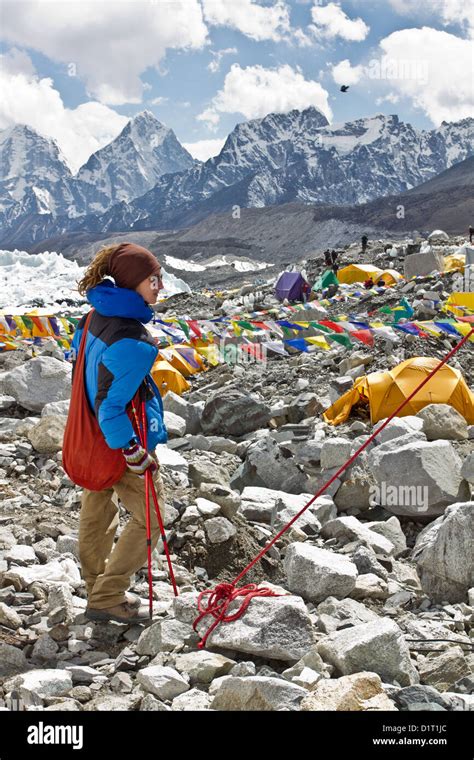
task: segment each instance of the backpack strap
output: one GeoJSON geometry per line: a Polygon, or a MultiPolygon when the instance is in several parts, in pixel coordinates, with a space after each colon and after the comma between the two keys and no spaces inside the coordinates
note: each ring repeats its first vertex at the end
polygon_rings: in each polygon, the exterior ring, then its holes
{"type": "Polygon", "coordinates": [[[88,314],[85,321],[81,338],[78,354],[76,359],[73,363],[72,378],[72,383],[74,383],[74,380],[77,374],[82,374],[83,370],[85,352],[86,340],[86,335],[91,321],[92,315],[95,310],[93,307],[88,314]]]}

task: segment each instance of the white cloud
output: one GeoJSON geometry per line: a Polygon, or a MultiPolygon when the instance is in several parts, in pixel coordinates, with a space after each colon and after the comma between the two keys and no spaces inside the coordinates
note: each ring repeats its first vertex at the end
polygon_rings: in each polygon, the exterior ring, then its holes
{"type": "Polygon", "coordinates": [[[387,95],[381,97],[377,97],[375,101],[377,105],[381,105],[382,103],[387,102],[394,104],[398,104],[400,100],[400,96],[396,94],[392,93],[388,93],[387,95]]]}
{"type": "Polygon", "coordinates": [[[238,52],[235,47],[230,47],[232,48],[228,48],[216,51],[211,51],[211,54],[214,56],[207,68],[213,73],[219,72],[221,61],[225,55],[237,54],[238,52]]]}
{"type": "Polygon", "coordinates": [[[168,102],[169,98],[161,96],[158,96],[149,101],[148,102],[149,105],[155,105],[153,106],[161,105],[167,102],[168,102]]]}
{"type": "Polygon", "coordinates": [[[474,32],[474,9],[471,0],[439,0],[441,7],[441,15],[442,19],[445,24],[458,24],[463,28],[470,32],[471,36],[474,32]]]}
{"type": "Polygon", "coordinates": [[[30,57],[26,52],[13,47],[5,54],[1,57],[3,73],[6,75],[23,74],[26,76],[30,76],[35,75],[36,71],[33,63],[30,57]]]}
{"type": "Polygon", "coordinates": [[[71,0],[59,2],[41,2],[37,0],[3,0],[2,36],[5,41],[39,51],[54,61],[75,66],[78,76],[84,81],[91,96],[106,104],[140,103],[143,95],[143,84],[139,75],[149,67],[157,67],[168,49],[200,49],[206,44],[207,31],[198,0],[173,0],[171,12],[165,12],[159,2],[113,2],[109,0],[71,0]]]}
{"type": "Polygon", "coordinates": [[[294,69],[286,64],[274,69],[267,69],[259,65],[241,68],[239,64],[233,64],[225,79],[223,87],[213,99],[209,107],[197,116],[198,120],[206,122],[210,128],[215,130],[219,122],[221,113],[241,113],[247,118],[260,118],[271,112],[287,112],[293,109],[303,109],[312,105],[319,108],[329,120],[333,116],[328,103],[328,93],[318,82],[306,79],[299,68],[294,69]]]}
{"type": "Polygon", "coordinates": [[[277,0],[270,5],[263,6],[252,0],[202,0],[205,20],[212,25],[227,26],[236,29],[251,38],[258,41],[266,40],[281,41],[290,31],[289,8],[282,0],[277,0]]]}
{"type": "Polygon", "coordinates": [[[427,27],[397,30],[379,42],[379,55],[371,59],[367,65],[352,66],[348,60],[343,61],[332,69],[334,79],[338,82],[342,71],[346,78],[353,76],[356,81],[363,81],[364,86],[370,82],[378,92],[378,99],[396,103],[403,97],[408,98],[414,107],[424,112],[436,126],[443,121],[454,121],[474,116],[474,94],[472,70],[472,42],[446,32],[427,27]]]}
{"type": "Polygon", "coordinates": [[[364,66],[352,66],[349,60],[345,59],[332,67],[331,72],[335,82],[340,85],[353,85],[360,81],[360,80],[364,74],[364,66]]]}
{"type": "MultiPolygon", "coordinates": [[[[419,29],[407,29],[395,32],[380,41],[380,47],[383,53],[381,64],[388,66],[390,61],[406,62],[404,69],[408,72],[408,76],[397,76],[389,79],[390,89],[411,99],[414,105],[424,111],[434,124],[439,124],[442,120],[454,121],[470,116],[474,116],[474,94],[472,74],[472,51],[471,42],[448,33],[427,27],[419,29]]],[[[399,74],[403,73],[403,67],[399,64],[399,74]]]]}
{"type": "Polygon", "coordinates": [[[369,32],[369,28],[361,18],[354,19],[350,19],[338,4],[331,2],[326,5],[315,4],[311,10],[313,25],[309,25],[309,30],[317,37],[322,37],[331,38],[340,37],[349,41],[360,41],[364,40],[369,32]]]}
{"type": "Polygon", "coordinates": [[[394,10],[401,15],[409,16],[417,18],[436,15],[444,25],[459,25],[463,30],[472,35],[474,31],[474,16],[472,0],[425,0],[422,4],[417,0],[389,0],[390,3],[394,10]]]}
{"type": "Polygon", "coordinates": [[[16,51],[12,53],[0,56],[0,88],[2,95],[0,102],[0,129],[19,123],[27,124],[44,136],[54,138],[57,142],[71,170],[75,173],[91,154],[114,139],[128,121],[127,117],[121,115],[101,103],[91,101],[80,105],[74,109],[69,109],[64,106],[60,93],[56,90],[52,78],[39,78],[29,57],[25,54],[18,56],[16,51]]]}
{"type": "Polygon", "coordinates": [[[192,143],[182,143],[192,156],[198,160],[205,161],[210,158],[219,154],[225,142],[225,138],[217,138],[215,139],[203,140],[192,143]]]}
{"type": "Polygon", "coordinates": [[[217,131],[218,126],[220,121],[220,116],[215,107],[211,107],[206,109],[197,116],[197,120],[205,122],[209,128],[213,131],[217,131]]]}

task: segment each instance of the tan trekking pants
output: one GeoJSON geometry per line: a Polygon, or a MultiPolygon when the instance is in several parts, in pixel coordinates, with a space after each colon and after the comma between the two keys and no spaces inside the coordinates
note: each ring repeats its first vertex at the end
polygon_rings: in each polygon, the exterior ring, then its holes
{"type": "MultiPolygon", "coordinates": [[[[85,488],[82,493],[79,529],[79,555],[82,568],[82,574],[87,586],[88,602],[90,607],[101,609],[112,607],[125,601],[125,592],[130,586],[131,576],[147,563],[146,522],[145,479],[127,469],[121,479],[110,488],[100,491],[91,491],[85,488]],[[114,547],[114,538],[119,522],[119,509],[112,500],[114,492],[131,515],[114,547]]],[[[150,486],[150,517],[152,545],[152,551],[157,544],[160,534],[154,501],[150,486]]],[[[165,507],[164,486],[159,469],[152,475],[162,518],[164,519],[165,507]]],[[[156,455],[151,452],[157,462],[156,455]]]]}

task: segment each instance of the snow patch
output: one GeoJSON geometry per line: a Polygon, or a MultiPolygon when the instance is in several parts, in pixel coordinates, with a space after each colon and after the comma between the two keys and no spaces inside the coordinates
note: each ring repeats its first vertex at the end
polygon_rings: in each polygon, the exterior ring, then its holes
{"type": "MultiPolygon", "coordinates": [[[[45,252],[34,254],[16,249],[12,250],[0,250],[0,308],[6,313],[15,313],[19,307],[35,307],[40,299],[44,304],[47,313],[58,313],[67,305],[65,299],[79,302],[83,300],[77,290],[77,283],[81,279],[86,268],[79,266],[76,262],[65,258],[60,252],[45,252]]],[[[192,292],[189,286],[184,280],[166,272],[162,267],[164,289],[160,293],[160,297],[166,297],[182,292],[192,292]]],[[[88,310],[88,306],[83,309],[88,310]]]]}

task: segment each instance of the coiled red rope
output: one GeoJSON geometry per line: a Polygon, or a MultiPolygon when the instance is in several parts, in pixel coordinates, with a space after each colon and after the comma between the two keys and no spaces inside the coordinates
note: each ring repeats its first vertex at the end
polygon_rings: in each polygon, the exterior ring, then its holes
{"type": "Polygon", "coordinates": [[[239,588],[235,585],[264,555],[289,528],[294,524],[310,505],[336,480],[369,445],[374,439],[403,408],[439,370],[467,341],[474,332],[474,327],[451,350],[417,387],[397,408],[377,430],[372,433],[369,437],[357,450],[317,492],[307,503],[277,534],[242,571],[232,582],[220,583],[213,589],[200,592],[198,599],[198,608],[200,613],[193,623],[193,627],[196,633],[198,624],[209,614],[214,620],[198,644],[198,649],[203,649],[209,636],[219,623],[234,621],[244,614],[252,598],[256,596],[283,596],[267,588],[259,589],[255,583],[239,588]],[[227,615],[228,606],[237,598],[243,596],[242,605],[231,615],[227,615]],[[203,603],[205,596],[210,596],[205,607],[203,603]]]}

